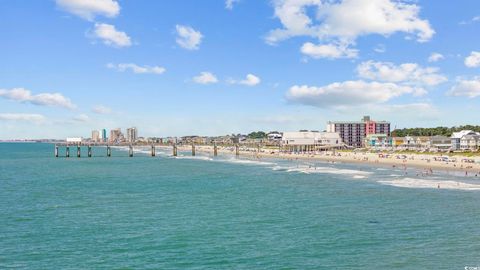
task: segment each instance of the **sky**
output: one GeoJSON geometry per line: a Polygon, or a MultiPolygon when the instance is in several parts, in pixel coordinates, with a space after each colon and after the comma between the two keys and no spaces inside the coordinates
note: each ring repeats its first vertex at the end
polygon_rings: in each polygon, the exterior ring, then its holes
{"type": "Polygon", "coordinates": [[[137,127],[141,136],[226,135],[262,130],[267,131],[324,130],[328,120],[359,120],[366,114],[374,119],[390,121],[397,128],[416,127],[453,126],[480,123],[480,0],[443,1],[431,0],[191,0],[164,1],[142,0],[64,0],[16,1],[0,0],[0,126],[0,139],[89,137],[92,130],[137,127]]]}

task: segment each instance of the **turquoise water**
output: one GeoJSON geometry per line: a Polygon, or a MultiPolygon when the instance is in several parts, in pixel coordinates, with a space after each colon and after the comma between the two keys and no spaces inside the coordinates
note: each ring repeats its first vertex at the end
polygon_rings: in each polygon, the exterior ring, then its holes
{"type": "MultiPolygon", "coordinates": [[[[112,158],[105,158],[105,149],[94,149],[94,155],[103,157],[86,158],[54,159],[52,144],[0,144],[0,269],[462,269],[466,266],[480,266],[480,190],[404,187],[381,183],[385,180],[403,180],[405,172],[388,168],[369,168],[362,165],[350,165],[267,160],[257,161],[238,161],[228,156],[190,158],[186,155],[176,159],[159,150],[159,155],[153,158],[141,153],[130,159],[124,150],[114,149],[112,158]]],[[[458,181],[479,185],[480,180],[435,172],[434,181],[458,181]]]]}

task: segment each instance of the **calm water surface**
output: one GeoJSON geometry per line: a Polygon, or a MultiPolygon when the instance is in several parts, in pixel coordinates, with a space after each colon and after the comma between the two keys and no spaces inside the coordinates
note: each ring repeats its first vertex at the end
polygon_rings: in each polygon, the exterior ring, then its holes
{"type": "MultiPolygon", "coordinates": [[[[105,149],[94,148],[94,158],[60,158],[53,158],[53,146],[46,144],[0,144],[0,269],[462,269],[466,266],[480,266],[480,190],[403,187],[381,184],[385,181],[405,179],[404,172],[387,168],[370,168],[366,166],[267,160],[257,161],[236,160],[229,156],[214,158],[204,157],[190,158],[186,155],[175,159],[160,151],[156,158],[137,152],[134,158],[128,158],[125,150],[115,149],[112,158],[105,158],[105,149]]],[[[478,179],[436,173],[430,180],[480,184],[478,179]]]]}

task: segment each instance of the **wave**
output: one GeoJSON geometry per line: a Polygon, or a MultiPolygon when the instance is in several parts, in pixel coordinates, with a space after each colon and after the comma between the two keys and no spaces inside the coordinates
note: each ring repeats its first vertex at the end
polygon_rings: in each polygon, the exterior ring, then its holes
{"type": "Polygon", "coordinates": [[[441,189],[466,190],[472,191],[475,190],[480,190],[480,185],[461,182],[450,180],[431,180],[408,178],[402,178],[404,179],[387,180],[381,181],[377,181],[380,183],[386,185],[405,188],[420,188],[441,189]]]}
{"type": "MultiPolygon", "coordinates": [[[[300,166],[298,167],[287,167],[286,170],[288,172],[299,172],[308,174],[312,174],[316,173],[321,174],[332,174],[347,175],[351,175],[364,176],[365,177],[372,174],[372,172],[362,171],[358,170],[344,169],[330,167],[300,166]]],[[[275,167],[274,170],[281,170],[281,168],[275,167]]]]}

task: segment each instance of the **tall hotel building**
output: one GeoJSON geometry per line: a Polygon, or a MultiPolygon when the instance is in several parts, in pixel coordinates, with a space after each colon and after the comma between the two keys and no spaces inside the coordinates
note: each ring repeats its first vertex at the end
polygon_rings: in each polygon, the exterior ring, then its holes
{"type": "Polygon", "coordinates": [[[343,121],[327,122],[327,132],[335,132],[339,134],[345,144],[352,147],[364,147],[364,140],[367,135],[374,134],[385,134],[390,137],[390,122],[382,121],[375,121],[371,120],[369,116],[364,116],[361,121],[343,121]]]}
{"type": "Polygon", "coordinates": [[[138,135],[137,129],[134,127],[130,128],[128,128],[127,131],[127,142],[129,142],[133,143],[137,141],[138,135]]]}

